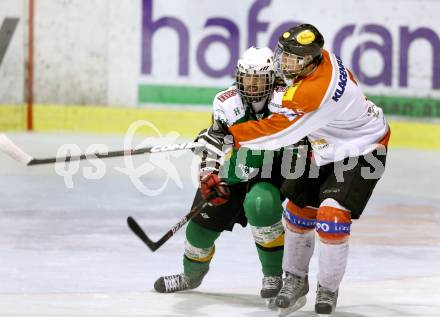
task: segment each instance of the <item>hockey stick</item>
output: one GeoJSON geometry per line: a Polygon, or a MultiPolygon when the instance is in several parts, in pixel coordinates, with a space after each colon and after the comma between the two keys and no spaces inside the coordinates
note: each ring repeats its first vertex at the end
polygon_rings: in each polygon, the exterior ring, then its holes
{"type": "Polygon", "coordinates": [[[206,145],[195,142],[171,144],[165,145],[157,145],[149,147],[145,147],[136,149],[110,151],[106,153],[89,153],[78,155],[68,155],[64,157],[39,158],[35,158],[26,153],[4,134],[0,134],[0,150],[2,151],[14,159],[28,166],[57,163],[58,162],[65,162],[88,159],[99,159],[143,154],[148,153],[158,153],[189,149],[204,148],[206,145]]]}
{"type": "MultiPolygon", "coordinates": [[[[174,235],[180,229],[191,219],[201,212],[209,203],[206,201],[201,201],[188,212],[181,220],[171,227],[160,239],[155,242],[150,239],[137,222],[133,217],[129,216],[127,219],[127,223],[132,232],[140,238],[149,248],[153,252],[159,248],[174,235]]],[[[206,200],[209,200],[213,198],[218,195],[215,191],[208,196],[206,200]]]]}

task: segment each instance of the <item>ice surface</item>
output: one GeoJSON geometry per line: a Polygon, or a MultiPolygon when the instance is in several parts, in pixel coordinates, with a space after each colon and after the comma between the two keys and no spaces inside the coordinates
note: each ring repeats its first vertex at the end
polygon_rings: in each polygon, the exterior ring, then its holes
{"type": "MultiPolygon", "coordinates": [[[[56,173],[54,165],[26,167],[0,153],[0,316],[171,316],[254,316],[277,316],[276,312],[268,310],[258,294],[261,281],[260,268],[249,228],[236,227],[233,233],[224,232],[216,244],[216,253],[209,272],[200,288],[194,291],[175,294],[157,294],[151,288],[157,276],[181,272],[184,233],[183,229],[155,253],[150,252],[128,229],[124,220],[130,215],[137,219],[145,230],[157,239],[187,212],[194,193],[194,184],[190,167],[197,163],[190,151],[169,156],[179,175],[169,179],[163,192],[153,197],[142,194],[127,176],[113,167],[126,168],[123,158],[106,160],[106,174],[100,179],[90,180],[83,177],[84,167],[94,167],[90,162],[82,162],[72,180],[73,188],[67,188],[63,178],[56,173]]],[[[361,219],[353,223],[349,262],[341,288],[336,316],[343,317],[422,316],[427,317],[440,316],[440,183],[440,152],[390,149],[386,171],[361,219]]],[[[27,134],[14,133],[9,137],[32,156],[50,157],[55,155],[60,145],[74,142],[84,151],[92,142],[106,144],[110,150],[122,149],[122,136],[27,134]]],[[[164,186],[167,174],[163,169],[167,154],[155,154],[160,161],[149,161],[150,157],[143,155],[134,160],[134,166],[143,168],[142,184],[151,192],[164,186]]],[[[290,316],[313,316],[317,263],[315,256],[310,267],[311,290],[306,307],[290,316]]],[[[149,140],[157,143],[165,140],[149,140]]]]}

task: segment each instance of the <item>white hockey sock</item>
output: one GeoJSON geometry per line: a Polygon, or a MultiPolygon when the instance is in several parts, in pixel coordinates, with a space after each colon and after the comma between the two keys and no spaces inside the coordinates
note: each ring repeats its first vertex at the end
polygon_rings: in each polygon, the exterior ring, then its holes
{"type": "Polygon", "coordinates": [[[341,282],[345,272],[347,262],[349,247],[349,241],[348,239],[341,244],[329,244],[319,241],[319,266],[318,281],[320,285],[328,289],[333,292],[337,290],[341,282]]]}
{"type": "Polygon", "coordinates": [[[303,277],[305,277],[308,273],[310,260],[313,254],[315,242],[315,231],[311,230],[305,233],[297,233],[290,230],[286,228],[285,232],[284,249],[283,261],[282,265],[284,271],[303,277]]]}

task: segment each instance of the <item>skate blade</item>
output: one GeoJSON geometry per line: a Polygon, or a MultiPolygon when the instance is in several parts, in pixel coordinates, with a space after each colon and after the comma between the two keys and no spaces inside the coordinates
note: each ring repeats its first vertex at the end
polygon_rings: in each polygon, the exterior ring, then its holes
{"type": "Polygon", "coordinates": [[[277,308],[275,302],[275,297],[271,298],[267,298],[266,301],[266,306],[267,308],[272,310],[277,308]]]}
{"type": "Polygon", "coordinates": [[[293,305],[286,308],[279,308],[278,312],[278,316],[281,317],[283,317],[298,310],[303,307],[306,303],[306,296],[303,296],[299,298],[293,305]]]}

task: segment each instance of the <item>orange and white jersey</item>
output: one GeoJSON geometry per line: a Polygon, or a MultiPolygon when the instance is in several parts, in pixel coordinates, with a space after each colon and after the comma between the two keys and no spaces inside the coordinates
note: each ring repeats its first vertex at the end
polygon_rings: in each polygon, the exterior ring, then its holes
{"type": "Polygon", "coordinates": [[[324,50],[323,59],[318,68],[311,74],[298,82],[287,90],[283,97],[282,106],[270,105],[271,116],[262,120],[242,123],[230,127],[230,131],[234,138],[235,145],[257,150],[274,150],[298,142],[304,137],[308,138],[312,146],[316,163],[322,165],[341,160],[346,157],[362,155],[372,151],[374,145],[378,143],[387,144],[390,132],[382,110],[366,98],[356,82],[352,74],[344,65],[340,58],[324,50]]]}

